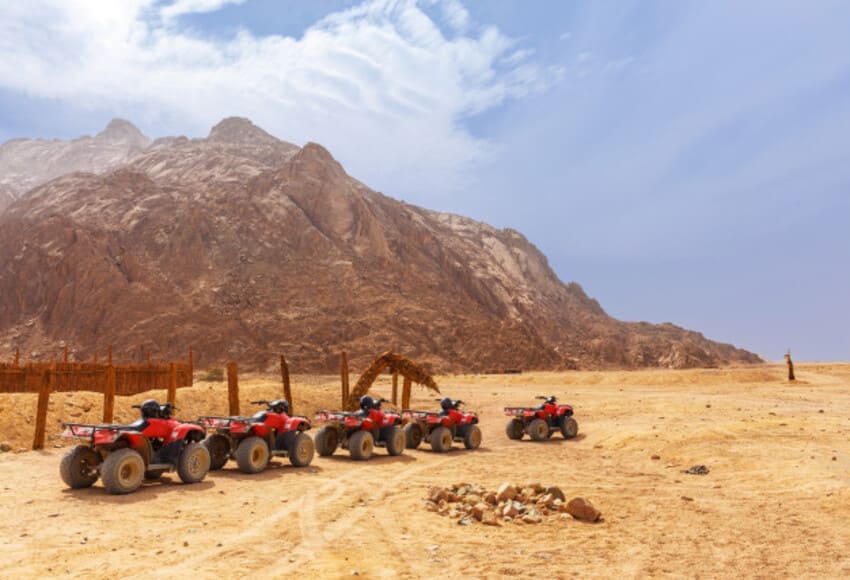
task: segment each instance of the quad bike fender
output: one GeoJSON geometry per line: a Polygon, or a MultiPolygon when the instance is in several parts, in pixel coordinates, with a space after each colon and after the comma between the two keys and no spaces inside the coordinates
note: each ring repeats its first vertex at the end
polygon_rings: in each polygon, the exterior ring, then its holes
{"type": "MultiPolygon", "coordinates": [[[[137,433],[122,433],[116,438],[112,439],[103,445],[96,442],[96,446],[102,450],[107,449],[110,451],[125,448],[133,449],[141,455],[146,466],[151,462],[152,452],[151,445],[147,437],[137,433]]],[[[103,458],[103,451],[100,452],[103,458]]]]}
{"type": "Polygon", "coordinates": [[[248,430],[248,434],[256,436],[264,439],[268,438],[270,431],[270,427],[264,423],[252,424],[248,430]]]}
{"type": "Polygon", "coordinates": [[[380,423],[380,427],[383,427],[395,425],[401,425],[401,417],[397,415],[393,414],[386,414],[382,419],[380,423]]]}
{"type": "Polygon", "coordinates": [[[166,439],[165,443],[170,444],[174,442],[181,442],[185,439],[188,443],[194,441],[197,442],[203,440],[206,434],[204,429],[199,425],[188,423],[182,423],[175,426],[166,439]]]}
{"type": "Polygon", "coordinates": [[[291,431],[296,430],[301,431],[305,431],[311,428],[309,420],[304,417],[289,417],[283,426],[283,431],[291,431]]]}

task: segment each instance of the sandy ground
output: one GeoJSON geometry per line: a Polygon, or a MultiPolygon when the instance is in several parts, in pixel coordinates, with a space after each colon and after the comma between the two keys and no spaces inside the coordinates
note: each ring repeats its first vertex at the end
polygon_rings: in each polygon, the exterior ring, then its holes
{"type": "MultiPolygon", "coordinates": [[[[68,491],[59,479],[58,467],[63,451],[51,440],[46,451],[0,454],[0,559],[3,577],[82,576],[100,578],[149,576],[153,572],[197,577],[282,576],[297,573],[306,578],[352,576],[417,578],[430,576],[639,577],[848,577],[850,568],[850,365],[798,365],[798,383],[787,384],[782,366],[685,371],[535,373],[515,376],[454,376],[437,378],[445,393],[465,400],[481,414],[484,440],[481,450],[434,454],[425,448],[390,459],[381,448],[369,463],[352,462],[344,451],[331,458],[316,458],[310,468],[298,469],[279,459],[264,473],[250,477],[237,472],[232,463],[200,484],[185,486],[173,474],[128,496],[109,496],[99,483],[87,490],[68,491]],[[421,507],[429,487],[464,481],[495,487],[504,481],[533,481],[561,486],[568,496],[585,496],[602,510],[604,520],[596,525],[555,517],[538,525],[462,526],[421,507]],[[581,434],[569,442],[557,436],[545,443],[509,441],[504,434],[503,404],[532,404],[534,394],[554,394],[575,406],[581,434]],[[681,473],[693,464],[705,464],[712,471],[703,477],[681,473]]],[[[180,415],[189,419],[202,412],[223,412],[227,401],[223,384],[202,383],[178,393],[180,415]]],[[[36,404],[32,395],[0,395],[0,439],[26,445],[32,427],[12,428],[36,404]]],[[[336,403],[336,381],[330,377],[295,377],[296,411],[307,412],[336,403]]],[[[49,432],[57,432],[60,418],[95,420],[101,406],[95,395],[58,395],[53,398],[49,432]]],[[[243,381],[243,399],[277,396],[280,386],[272,378],[243,381]]],[[[415,407],[434,407],[431,394],[415,391],[415,407]]],[[[118,419],[130,419],[129,401],[118,401],[118,419]]],[[[375,390],[387,396],[389,382],[383,376],[375,390]]]]}

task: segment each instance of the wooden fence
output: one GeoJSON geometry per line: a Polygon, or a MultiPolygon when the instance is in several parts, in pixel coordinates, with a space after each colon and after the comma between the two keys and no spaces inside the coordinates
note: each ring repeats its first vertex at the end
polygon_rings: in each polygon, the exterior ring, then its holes
{"type": "Polygon", "coordinates": [[[13,363],[0,363],[0,393],[38,393],[38,399],[33,449],[44,448],[47,410],[50,393],[86,391],[104,394],[103,422],[108,423],[113,420],[114,408],[114,399],[116,395],[126,396],[159,389],[167,390],[167,400],[174,404],[176,400],[176,389],[193,385],[193,356],[190,348],[188,361],[179,361],[162,364],[149,363],[140,365],[113,365],[110,351],[106,363],[88,362],[67,362],[67,348],[63,362],[32,362],[21,365],[17,353],[13,363]]]}

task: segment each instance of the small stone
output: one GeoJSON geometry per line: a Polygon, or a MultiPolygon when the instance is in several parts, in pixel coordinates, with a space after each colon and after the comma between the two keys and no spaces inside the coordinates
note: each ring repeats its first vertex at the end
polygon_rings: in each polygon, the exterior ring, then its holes
{"type": "Polygon", "coordinates": [[[505,505],[501,512],[504,518],[514,518],[519,514],[519,510],[515,507],[513,503],[505,505]]]}
{"type": "Polygon", "coordinates": [[[681,496],[681,499],[685,501],[690,502],[694,501],[695,500],[691,497],[687,496],[682,495],[684,496],[681,496]]]}
{"type": "Polygon", "coordinates": [[[553,495],[549,493],[545,493],[547,494],[542,495],[538,501],[537,503],[546,506],[552,505],[555,499],[553,495]]]}
{"type": "Polygon", "coordinates": [[[559,487],[555,486],[550,486],[545,488],[545,493],[552,495],[555,500],[566,501],[565,495],[559,487]]]}
{"type": "Polygon", "coordinates": [[[471,513],[474,518],[479,521],[483,521],[482,520],[484,516],[484,513],[489,511],[487,504],[482,502],[472,506],[471,513]]]}
{"type": "Polygon", "coordinates": [[[484,525],[497,526],[502,526],[501,522],[497,519],[496,515],[492,511],[488,511],[484,513],[481,521],[484,525]]]}
{"type": "Polygon", "coordinates": [[[542,521],[542,517],[537,514],[533,514],[529,513],[522,517],[522,521],[528,524],[537,524],[542,521]]]}
{"type": "Polygon", "coordinates": [[[500,502],[514,499],[517,494],[516,488],[512,485],[508,483],[503,483],[498,489],[496,493],[497,495],[497,500],[500,502]]]}
{"type": "Polygon", "coordinates": [[[463,502],[469,505],[475,505],[482,502],[482,496],[472,493],[465,496],[463,502]]]}
{"type": "Polygon", "coordinates": [[[471,525],[474,521],[467,516],[464,517],[458,520],[458,525],[465,526],[471,525]]]}
{"type": "Polygon", "coordinates": [[[567,512],[575,518],[586,521],[593,522],[597,521],[601,517],[601,512],[587,500],[581,497],[578,497],[571,499],[567,505],[567,512]]]}
{"type": "Polygon", "coordinates": [[[544,487],[539,483],[541,482],[533,481],[533,482],[526,483],[525,488],[530,488],[535,493],[540,493],[544,491],[544,487]]]}
{"type": "Polygon", "coordinates": [[[660,455],[655,454],[651,456],[651,460],[659,460],[661,459],[660,455]]]}
{"type": "Polygon", "coordinates": [[[352,570],[351,573],[352,576],[359,576],[360,574],[360,572],[359,571],[355,569],[356,570],[352,570]]]}
{"type": "Polygon", "coordinates": [[[12,450],[12,445],[7,442],[4,442],[0,443],[0,451],[4,452],[8,452],[12,450]]]}
{"type": "Polygon", "coordinates": [[[428,500],[425,504],[425,508],[427,511],[434,512],[438,511],[438,505],[432,501],[428,500]]]}
{"type": "Polygon", "coordinates": [[[485,494],[483,498],[485,502],[489,504],[494,505],[497,503],[497,497],[496,493],[492,492],[489,492],[485,494]]]}
{"type": "Polygon", "coordinates": [[[189,545],[188,541],[184,541],[183,544],[184,547],[188,547],[189,545]]]}
{"type": "Polygon", "coordinates": [[[461,499],[460,498],[456,493],[452,492],[448,492],[446,497],[447,501],[451,503],[457,502],[461,499]]]}
{"type": "Polygon", "coordinates": [[[429,494],[429,498],[432,502],[437,503],[446,499],[448,493],[445,489],[441,488],[432,488],[429,494]]]}
{"type": "Polygon", "coordinates": [[[709,469],[704,465],[695,465],[683,471],[683,473],[695,475],[705,475],[709,473],[709,469]]]}

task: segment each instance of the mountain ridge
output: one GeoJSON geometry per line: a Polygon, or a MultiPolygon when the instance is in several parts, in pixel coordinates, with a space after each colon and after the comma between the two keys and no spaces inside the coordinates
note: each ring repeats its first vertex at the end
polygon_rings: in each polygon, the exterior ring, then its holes
{"type": "MultiPolygon", "coordinates": [[[[149,350],[157,356],[176,356],[193,344],[201,365],[230,358],[261,368],[283,351],[299,370],[327,371],[335,367],[339,351],[347,349],[356,365],[390,346],[444,371],[514,368],[546,369],[661,366],[684,367],[760,361],[754,354],[705,339],[701,334],[671,326],[613,320],[577,283],[563,284],[543,254],[520,233],[464,217],[413,206],[374,191],[350,176],[326,148],[312,142],[300,147],[275,138],[244,118],[227,118],[212,128],[206,139],[160,138],[116,164],[107,162],[98,172],[72,171],[30,188],[0,215],[0,294],[9,297],[0,304],[0,347],[21,346],[40,355],[63,341],[79,347],[80,358],[114,344],[117,354],[135,358],[149,350]]],[[[120,121],[112,131],[134,135],[120,121]]]]}

